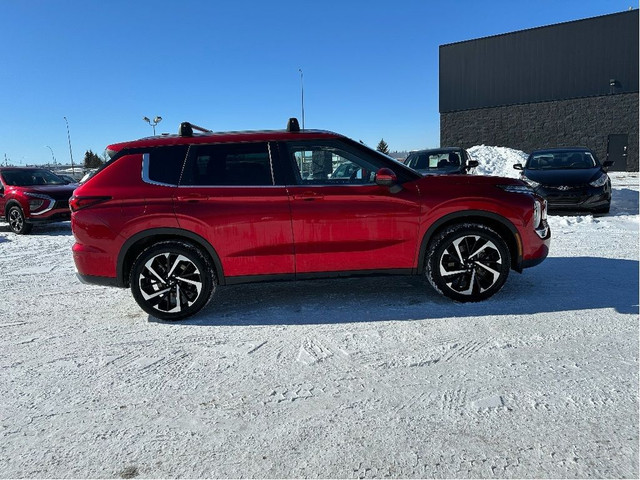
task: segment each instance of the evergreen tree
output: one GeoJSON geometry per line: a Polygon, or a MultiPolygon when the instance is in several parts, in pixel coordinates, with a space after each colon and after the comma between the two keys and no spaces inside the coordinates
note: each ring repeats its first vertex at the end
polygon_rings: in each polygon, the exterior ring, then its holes
{"type": "Polygon", "coordinates": [[[376,150],[387,155],[390,153],[388,144],[383,140],[385,139],[381,139],[381,140],[377,146],[376,150]]]}
{"type": "Polygon", "coordinates": [[[99,156],[90,150],[85,152],[84,163],[84,167],[88,169],[99,168],[103,163],[99,156]]]}

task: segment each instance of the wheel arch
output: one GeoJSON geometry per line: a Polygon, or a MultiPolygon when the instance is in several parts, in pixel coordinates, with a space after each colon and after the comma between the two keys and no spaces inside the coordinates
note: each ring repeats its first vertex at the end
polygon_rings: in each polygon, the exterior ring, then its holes
{"type": "Polygon", "coordinates": [[[134,261],[145,248],[151,245],[161,241],[173,240],[186,241],[201,249],[207,255],[211,261],[220,285],[225,285],[225,279],[221,261],[217,253],[211,244],[204,238],[192,232],[176,228],[154,228],[137,233],[128,239],[122,246],[118,255],[116,269],[116,277],[118,285],[122,287],[129,287],[129,277],[134,261]]]}
{"type": "Polygon", "coordinates": [[[522,272],[522,242],[517,229],[510,220],[500,215],[490,212],[479,210],[466,210],[468,211],[455,212],[442,217],[432,224],[426,232],[421,243],[419,254],[417,273],[421,275],[424,271],[426,263],[426,256],[430,242],[439,232],[446,228],[456,224],[471,223],[477,223],[486,225],[493,229],[500,237],[504,239],[511,255],[511,268],[519,272],[522,272]]]}
{"type": "Polygon", "coordinates": [[[3,215],[6,219],[7,213],[12,206],[18,206],[23,212],[24,214],[24,208],[23,210],[22,206],[19,201],[14,198],[8,200],[5,205],[4,208],[4,212],[2,212],[2,217],[3,215]]]}

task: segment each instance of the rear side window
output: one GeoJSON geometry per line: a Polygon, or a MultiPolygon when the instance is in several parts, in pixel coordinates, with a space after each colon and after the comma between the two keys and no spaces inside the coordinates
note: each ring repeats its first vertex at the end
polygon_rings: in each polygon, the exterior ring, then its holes
{"type": "Polygon", "coordinates": [[[186,163],[180,185],[185,186],[264,186],[273,185],[269,146],[265,141],[260,143],[201,145],[192,146],[186,163]]]}
{"type": "Polygon", "coordinates": [[[184,162],[188,148],[185,144],[180,146],[158,147],[145,154],[143,164],[143,177],[145,181],[152,183],[158,183],[166,185],[178,186],[184,162]]]}

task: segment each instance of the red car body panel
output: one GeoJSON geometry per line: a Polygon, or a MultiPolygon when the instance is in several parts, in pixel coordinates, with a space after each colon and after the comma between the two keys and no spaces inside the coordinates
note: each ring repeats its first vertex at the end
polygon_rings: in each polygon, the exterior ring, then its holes
{"type": "Polygon", "coordinates": [[[415,267],[416,254],[419,243],[418,235],[421,212],[421,197],[415,185],[408,185],[398,194],[391,194],[388,188],[376,185],[346,186],[288,186],[291,204],[291,219],[295,243],[296,273],[393,269],[410,269],[415,267]]]}

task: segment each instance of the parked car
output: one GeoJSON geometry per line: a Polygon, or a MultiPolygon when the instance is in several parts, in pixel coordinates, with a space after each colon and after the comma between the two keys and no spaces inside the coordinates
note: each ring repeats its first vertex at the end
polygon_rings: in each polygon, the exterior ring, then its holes
{"type": "Polygon", "coordinates": [[[80,182],[73,177],[69,175],[65,174],[55,174],[63,180],[68,184],[74,184],[76,185],[80,182]]]}
{"type": "Polygon", "coordinates": [[[544,197],[548,201],[549,210],[563,211],[590,211],[594,213],[606,213],[610,212],[611,196],[611,181],[605,170],[614,163],[608,160],[601,164],[593,152],[583,147],[570,147],[535,151],[530,154],[524,166],[520,164],[513,165],[515,169],[522,171],[521,178],[531,186],[536,193],[544,197]]]}
{"type": "Polygon", "coordinates": [[[80,280],[89,283],[129,288],[142,309],[158,319],[177,320],[195,314],[207,304],[218,286],[251,282],[371,274],[423,275],[439,292],[459,302],[480,301],[490,297],[502,288],[511,269],[520,272],[543,261],[549,252],[550,234],[546,219],[546,202],[518,179],[458,175],[426,177],[384,155],[337,133],[299,129],[296,119],[290,119],[287,130],[251,132],[213,133],[184,122],[176,135],[165,135],[109,145],[110,161],[75,191],[70,201],[72,212],[73,254],[80,280]],[[333,165],[351,163],[358,174],[333,179],[333,165]]]}
{"type": "Polygon", "coordinates": [[[10,229],[17,234],[28,234],[36,223],[56,222],[70,219],[69,200],[76,185],[70,185],[64,180],[50,171],[42,168],[34,168],[0,167],[0,218],[4,218],[9,224],[10,229]]]}
{"type": "Polygon", "coordinates": [[[466,174],[470,169],[478,166],[478,162],[470,158],[466,150],[458,147],[448,147],[446,148],[422,150],[411,152],[404,163],[411,168],[424,175],[443,174],[466,174]]]}

